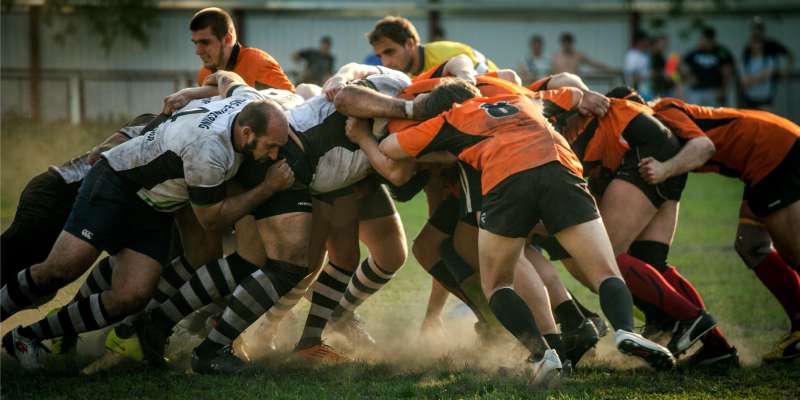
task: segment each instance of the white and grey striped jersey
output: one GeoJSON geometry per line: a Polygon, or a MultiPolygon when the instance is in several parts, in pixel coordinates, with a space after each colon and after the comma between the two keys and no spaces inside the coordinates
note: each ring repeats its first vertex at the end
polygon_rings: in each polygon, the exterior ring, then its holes
{"type": "MultiPolygon", "coordinates": [[[[71,183],[78,182],[84,179],[91,167],[88,161],[88,153],[72,159],[59,166],[51,166],[50,168],[60,175],[67,184],[71,183]]],[[[296,94],[286,90],[270,88],[258,91],[263,96],[277,102],[285,110],[291,109],[303,103],[304,99],[300,96],[296,94]]],[[[120,128],[118,132],[124,135],[129,139],[135,138],[141,134],[147,123],[140,123],[141,119],[137,118],[128,125],[120,128]]],[[[185,110],[199,108],[214,101],[222,100],[221,95],[208,98],[193,100],[188,103],[180,110],[175,113],[185,110]]]]}
{"type": "Polygon", "coordinates": [[[232,88],[227,98],[208,102],[199,106],[186,107],[172,114],[166,121],[155,128],[112,149],[103,153],[110,166],[122,176],[141,186],[138,195],[156,210],[170,212],[182,207],[189,201],[193,204],[203,206],[211,205],[223,200],[225,196],[225,182],[235,175],[242,160],[242,155],[234,150],[232,139],[233,123],[237,115],[250,102],[267,98],[254,89],[243,85],[232,88]]]}
{"type": "MultiPolygon", "coordinates": [[[[337,112],[333,103],[329,102],[323,94],[309,99],[303,104],[287,112],[287,118],[290,126],[298,135],[303,144],[306,157],[314,172],[313,178],[309,188],[313,194],[327,193],[349,186],[359,181],[372,172],[368,158],[358,146],[347,139],[345,131],[346,116],[337,112]]],[[[364,85],[389,96],[395,96],[410,84],[410,80],[404,73],[384,67],[378,67],[381,73],[369,76],[356,83],[364,85]]]]}

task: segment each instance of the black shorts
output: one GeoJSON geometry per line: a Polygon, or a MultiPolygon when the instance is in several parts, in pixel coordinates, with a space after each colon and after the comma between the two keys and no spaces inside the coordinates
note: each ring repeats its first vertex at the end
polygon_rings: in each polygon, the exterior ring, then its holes
{"type": "Polygon", "coordinates": [[[755,215],[762,218],[795,202],[800,201],[800,140],[797,140],[781,163],[765,177],[755,185],[746,185],[743,198],[748,204],[755,215]]]}
{"type": "Polygon", "coordinates": [[[541,220],[550,234],[555,234],[566,228],[599,218],[599,213],[593,197],[589,192],[586,182],[558,162],[551,162],[541,166],[517,173],[505,179],[483,197],[480,227],[495,234],[508,237],[527,237],[533,227],[541,220]]]}
{"type": "Polygon", "coordinates": [[[2,234],[0,241],[0,265],[2,284],[16,276],[17,272],[34,264],[44,261],[49,254],[69,215],[78,192],[81,182],[66,183],[60,175],[51,169],[30,180],[21,193],[18,205],[11,225],[2,234]]]}
{"type": "MultiPolygon", "coordinates": [[[[646,114],[640,114],[628,124],[621,136],[630,144],[630,149],[626,153],[620,166],[614,174],[614,178],[623,180],[632,184],[641,190],[654,206],[658,208],[667,200],[679,201],[687,180],[687,174],[671,177],[659,184],[652,185],[644,181],[638,170],[639,161],[650,156],[662,162],[675,156],[680,150],[680,143],[674,135],[656,119],[646,114]]],[[[601,191],[594,189],[594,193],[601,191]]]]}
{"type": "Polygon", "coordinates": [[[531,244],[546,251],[550,260],[555,261],[572,258],[571,256],[560,244],[554,236],[533,235],[531,239],[531,244]]]}
{"type": "Polygon", "coordinates": [[[385,187],[379,183],[377,179],[373,177],[368,177],[350,186],[330,192],[312,195],[314,199],[321,201],[327,204],[332,205],[337,198],[352,194],[357,194],[359,203],[358,208],[358,220],[363,221],[390,216],[397,212],[394,202],[385,187]]]}
{"type": "Polygon", "coordinates": [[[462,217],[471,216],[481,210],[483,195],[482,197],[481,173],[468,164],[458,161],[458,167],[460,195],[459,197],[460,205],[460,214],[462,217]]]}
{"type": "Polygon", "coordinates": [[[302,189],[294,190],[290,189],[275,193],[249,213],[257,220],[284,214],[303,212],[312,213],[312,199],[308,189],[302,189]]]}
{"type": "Polygon", "coordinates": [[[104,250],[113,255],[123,249],[130,249],[146,255],[160,262],[165,262],[168,255],[173,217],[172,213],[158,212],[137,196],[139,187],[113,171],[105,160],[101,159],[91,169],[80,188],[74,205],[65,226],[64,230],[89,243],[99,250],[104,250]]]}

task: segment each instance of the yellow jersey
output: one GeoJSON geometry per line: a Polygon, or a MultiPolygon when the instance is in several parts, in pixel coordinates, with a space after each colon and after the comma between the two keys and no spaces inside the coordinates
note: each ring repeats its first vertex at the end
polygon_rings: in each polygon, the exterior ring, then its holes
{"type": "Polygon", "coordinates": [[[463,54],[467,55],[473,62],[476,70],[479,74],[497,70],[497,66],[483,54],[467,45],[462,43],[447,41],[436,41],[419,46],[420,65],[420,69],[409,74],[412,78],[433,67],[445,62],[451,58],[463,54]]]}

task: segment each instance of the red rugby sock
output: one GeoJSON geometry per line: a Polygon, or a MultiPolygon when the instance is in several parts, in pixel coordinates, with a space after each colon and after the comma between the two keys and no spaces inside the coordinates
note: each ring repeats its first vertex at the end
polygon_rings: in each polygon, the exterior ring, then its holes
{"type": "Polygon", "coordinates": [[[686,320],[695,318],[700,315],[701,308],[695,305],[680,293],[652,266],[632,256],[623,253],[617,257],[617,261],[627,285],[634,296],[655,306],[669,316],[677,320],[686,320]]]}
{"type": "Polygon", "coordinates": [[[754,268],[755,274],[777,299],[783,307],[790,319],[792,331],[800,330],[800,275],[794,270],[773,250],[764,260],[754,268]]]}

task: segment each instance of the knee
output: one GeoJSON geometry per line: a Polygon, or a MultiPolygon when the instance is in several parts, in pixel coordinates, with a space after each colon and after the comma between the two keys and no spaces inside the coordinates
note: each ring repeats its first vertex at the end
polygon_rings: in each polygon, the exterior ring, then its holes
{"type": "Polygon", "coordinates": [[[760,240],[749,235],[741,233],[737,235],[734,245],[735,250],[747,267],[751,269],[756,268],[766,256],[770,254],[772,250],[770,241],[766,240],[760,240]]]}
{"type": "Polygon", "coordinates": [[[32,276],[38,287],[46,289],[56,290],[66,285],[79,277],[85,269],[81,269],[77,266],[66,263],[55,261],[49,259],[44,262],[36,265],[32,267],[31,272],[32,276]]]}
{"type": "Polygon", "coordinates": [[[417,261],[424,267],[431,267],[436,260],[439,259],[439,250],[440,242],[436,242],[428,240],[424,237],[416,237],[412,246],[412,253],[417,261]]]}
{"type": "Polygon", "coordinates": [[[104,305],[109,314],[117,316],[133,314],[143,309],[152,296],[154,290],[137,290],[133,288],[125,288],[113,289],[109,292],[105,300],[104,305]]]}
{"type": "Polygon", "coordinates": [[[397,271],[403,266],[406,260],[408,252],[405,243],[397,243],[371,255],[376,263],[382,268],[387,271],[397,271]]]}

